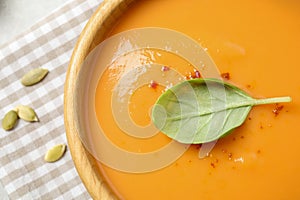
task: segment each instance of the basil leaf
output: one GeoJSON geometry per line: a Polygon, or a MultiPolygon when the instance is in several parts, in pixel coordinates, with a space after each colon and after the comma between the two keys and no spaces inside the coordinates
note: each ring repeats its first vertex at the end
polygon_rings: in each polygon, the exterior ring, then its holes
{"type": "Polygon", "coordinates": [[[253,105],[287,102],[291,101],[291,97],[282,97],[262,99],[255,99],[253,98],[243,91],[235,86],[217,79],[204,79],[200,78],[185,81],[178,84],[169,89],[161,95],[155,104],[152,110],[152,120],[156,127],[169,137],[179,142],[189,144],[195,144],[211,142],[227,134],[235,128],[242,125],[253,105]]]}

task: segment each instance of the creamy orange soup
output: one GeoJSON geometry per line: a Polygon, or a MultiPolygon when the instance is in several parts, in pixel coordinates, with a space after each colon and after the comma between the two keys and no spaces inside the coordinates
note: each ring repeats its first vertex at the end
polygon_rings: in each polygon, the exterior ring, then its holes
{"type": "MultiPolygon", "coordinates": [[[[228,73],[230,77],[228,81],[244,90],[254,97],[292,96],[292,102],[276,105],[265,105],[254,107],[243,125],[235,130],[229,135],[219,140],[207,158],[201,159],[197,158],[200,145],[191,145],[182,157],[163,169],[147,173],[128,173],[119,171],[99,163],[99,168],[105,175],[108,181],[120,198],[132,200],[175,199],[276,199],[300,199],[300,191],[298,187],[300,176],[299,170],[300,136],[299,128],[300,116],[300,82],[299,73],[300,61],[299,57],[300,41],[300,1],[292,0],[216,0],[212,1],[204,0],[144,0],[135,2],[121,18],[112,31],[112,35],[132,28],[151,27],[163,27],[181,32],[191,37],[205,48],[219,68],[220,73],[228,73]]],[[[106,69],[99,82],[96,92],[95,107],[98,121],[107,136],[113,143],[121,148],[132,152],[143,153],[153,151],[169,143],[171,139],[161,133],[147,139],[138,139],[127,135],[116,124],[113,117],[111,105],[112,92],[118,81],[127,70],[142,64],[154,62],[162,64],[178,71],[188,78],[195,75],[194,67],[185,60],[165,51],[152,49],[146,49],[127,54],[117,60],[106,69]]],[[[164,90],[163,86],[150,84],[135,90],[130,99],[129,108],[130,115],[135,122],[142,126],[150,123],[149,110],[164,90]]]]}

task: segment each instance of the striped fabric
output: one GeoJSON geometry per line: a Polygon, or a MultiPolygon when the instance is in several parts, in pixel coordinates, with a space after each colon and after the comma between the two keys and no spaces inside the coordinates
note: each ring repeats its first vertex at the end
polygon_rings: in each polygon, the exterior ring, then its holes
{"type": "Polygon", "coordinates": [[[10,199],[91,199],[80,179],[77,173],[68,150],[62,159],[54,163],[46,163],[43,159],[44,155],[48,149],[57,144],[62,143],[66,143],[63,115],[63,93],[66,71],[72,50],[81,31],[89,18],[103,0],[69,0],[68,2],[32,27],[27,31],[12,41],[0,47],[0,118],[2,119],[6,112],[12,109],[19,104],[28,105],[34,108],[39,118],[40,122],[36,123],[30,123],[20,120],[15,128],[11,131],[4,131],[1,127],[0,134],[0,180],[10,199]],[[20,78],[31,69],[41,67],[49,70],[48,76],[39,84],[29,87],[24,87],[20,82],[20,78]]]}

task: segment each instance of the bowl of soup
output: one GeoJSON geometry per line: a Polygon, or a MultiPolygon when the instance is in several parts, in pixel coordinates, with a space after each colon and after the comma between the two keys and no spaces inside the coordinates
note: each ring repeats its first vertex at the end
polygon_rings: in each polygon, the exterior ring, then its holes
{"type": "Polygon", "coordinates": [[[65,88],[65,119],[66,133],[71,154],[78,173],[93,199],[230,199],[299,199],[300,195],[297,185],[300,178],[299,143],[300,139],[298,128],[300,117],[300,80],[298,76],[300,40],[300,2],[291,0],[284,1],[222,0],[209,1],[203,0],[110,0],[102,3],[86,25],[75,47],[68,69],[65,88]],[[160,97],[169,89],[182,82],[199,78],[217,78],[238,88],[257,99],[281,96],[290,96],[293,101],[286,103],[277,103],[255,106],[245,115],[243,123],[225,136],[217,140],[202,144],[184,144],[173,140],[153,125],[152,108],[160,97]]]}

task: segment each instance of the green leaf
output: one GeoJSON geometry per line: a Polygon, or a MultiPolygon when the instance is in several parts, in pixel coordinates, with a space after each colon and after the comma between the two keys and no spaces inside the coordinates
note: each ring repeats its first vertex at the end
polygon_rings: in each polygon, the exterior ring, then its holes
{"type": "Polygon", "coordinates": [[[200,78],[182,82],[169,89],[161,95],[155,104],[152,110],[152,120],[156,127],[169,137],[179,142],[189,144],[195,144],[211,142],[227,134],[235,128],[242,125],[253,105],[287,102],[291,101],[291,97],[282,97],[262,99],[255,99],[237,87],[217,79],[204,79],[200,78]]]}

